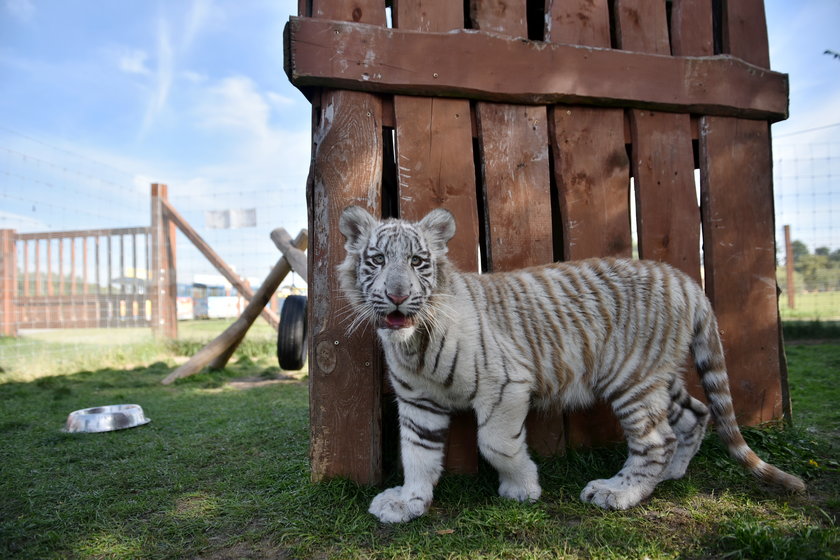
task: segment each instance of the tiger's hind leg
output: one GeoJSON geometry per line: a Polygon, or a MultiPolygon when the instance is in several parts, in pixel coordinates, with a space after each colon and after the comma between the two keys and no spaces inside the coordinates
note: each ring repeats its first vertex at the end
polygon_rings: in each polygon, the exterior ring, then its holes
{"type": "Polygon", "coordinates": [[[668,421],[677,439],[677,448],[670,464],[663,474],[663,480],[683,478],[691,460],[698,451],[706,432],[707,425],[709,418],[709,411],[706,405],[693,397],[687,392],[681,378],[675,377],[669,390],[671,401],[668,416],[668,421]]]}
{"type": "Polygon", "coordinates": [[[581,499],[607,509],[623,510],[635,506],[651,494],[669,465],[677,445],[677,439],[668,421],[670,399],[666,387],[662,386],[632,387],[612,400],[612,405],[627,438],[629,454],[621,470],[613,478],[590,481],[581,493],[581,499]]]}

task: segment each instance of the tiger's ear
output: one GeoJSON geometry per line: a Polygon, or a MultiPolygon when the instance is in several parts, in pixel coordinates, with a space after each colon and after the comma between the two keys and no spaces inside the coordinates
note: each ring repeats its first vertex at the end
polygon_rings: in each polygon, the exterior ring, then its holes
{"type": "Polygon", "coordinates": [[[339,222],[339,229],[346,239],[345,248],[348,253],[354,254],[358,254],[362,252],[367,241],[369,234],[376,224],[375,218],[363,208],[356,206],[348,206],[342,213],[339,222]]]}
{"type": "Polygon", "coordinates": [[[447,252],[447,244],[455,234],[456,226],[454,216],[447,210],[438,208],[431,211],[419,222],[419,226],[424,232],[432,250],[437,253],[444,254],[447,252]]]}

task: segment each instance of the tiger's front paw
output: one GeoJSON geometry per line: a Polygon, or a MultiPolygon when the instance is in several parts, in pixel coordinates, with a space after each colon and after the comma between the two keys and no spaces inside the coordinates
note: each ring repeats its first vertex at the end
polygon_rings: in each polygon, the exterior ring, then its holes
{"type": "Polygon", "coordinates": [[[399,523],[409,521],[423,515],[428,509],[431,503],[431,496],[426,497],[418,495],[403,496],[403,487],[399,486],[384,491],[375,497],[371,503],[368,511],[384,523],[399,523]]]}
{"type": "Polygon", "coordinates": [[[504,498],[512,499],[521,502],[535,503],[540,497],[541,493],[541,488],[538,482],[534,481],[529,481],[525,484],[508,481],[501,481],[499,489],[499,495],[504,498]]]}

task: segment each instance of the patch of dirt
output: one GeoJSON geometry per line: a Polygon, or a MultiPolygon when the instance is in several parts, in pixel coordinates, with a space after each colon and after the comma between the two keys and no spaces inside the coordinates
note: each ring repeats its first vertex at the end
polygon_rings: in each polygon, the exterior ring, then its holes
{"type": "Polygon", "coordinates": [[[242,390],[278,384],[295,383],[299,382],[300,380],[294,377],[282,374],[278,374],[270,377],[260,376],[256,376],[237,378],[230,380],[227,385],[233,388],[242,390]]]}

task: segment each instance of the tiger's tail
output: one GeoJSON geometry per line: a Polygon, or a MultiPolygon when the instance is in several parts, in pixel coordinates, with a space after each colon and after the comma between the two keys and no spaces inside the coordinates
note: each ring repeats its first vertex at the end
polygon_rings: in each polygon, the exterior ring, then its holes
{"type": "Polygon", "coordinates": [[[722,346],[718,331],[718,326],[710,305],[707,301],[696,313],[694,324],[694,336],[691,344],[691,348],[696,368],[700,376],[701,383],[710,403],[710,411],[715,423],[719,436],[727,447],[731,456],[759,479],[785,488],[791,491],[802,492],[807,487],[800,478],[785,472],[759,458],[744,440],[737,423],[730,391],[722,346]]]}

